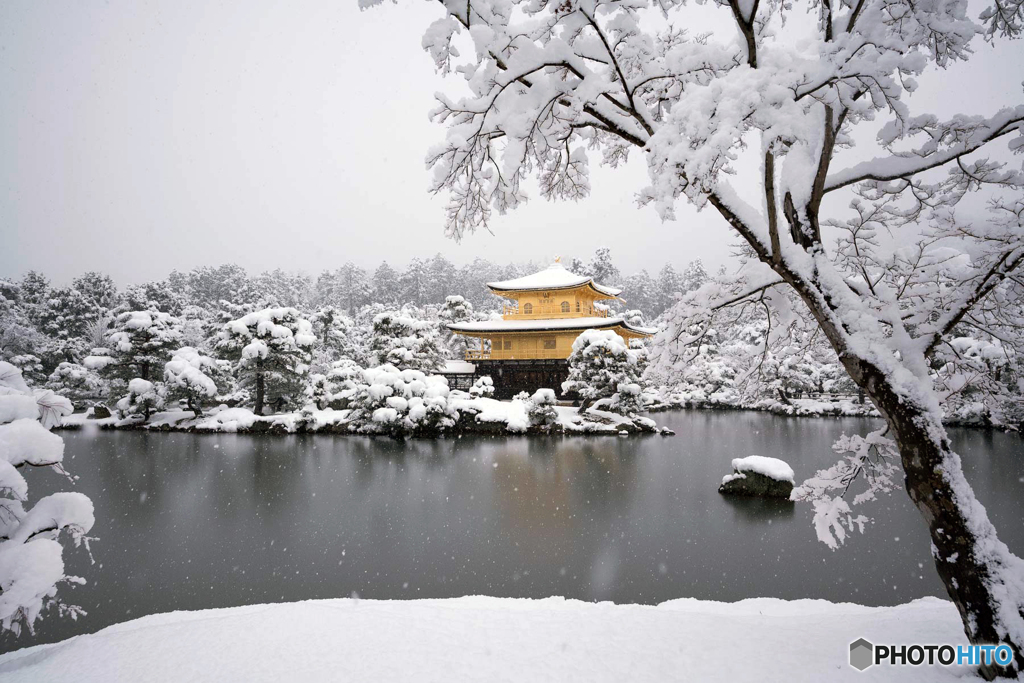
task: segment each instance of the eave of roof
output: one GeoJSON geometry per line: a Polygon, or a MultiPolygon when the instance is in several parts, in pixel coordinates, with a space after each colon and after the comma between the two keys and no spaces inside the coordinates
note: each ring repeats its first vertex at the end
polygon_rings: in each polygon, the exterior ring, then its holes
{"type": "Polygon", "coordinates": [[[552,291],[572,289],[584,286],[588,286],[598,293],[610,297],[616,297],[621,293],[621,289],[610,287],[594,282],[593,278],[576,275],[565,269],[560,262],[555,262],[546,269],[533,274],[508,280],[487,283],[488,287],[496,292],[535,291],[552,291]]]}

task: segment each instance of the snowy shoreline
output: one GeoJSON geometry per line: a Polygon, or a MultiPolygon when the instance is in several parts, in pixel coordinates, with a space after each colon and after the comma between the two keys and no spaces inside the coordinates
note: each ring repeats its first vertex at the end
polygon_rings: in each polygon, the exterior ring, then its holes
{"type": "Polygon", "coordinates": [[[57,643],[36,646],[0,655],[0,677],[7,683],[35,681],[90,683],[186,681],[446,681],[657,681],[690,680],[809,682],[853,680],[948,681],[976,680],[970,666],[878,666],[861,673],[848,665],[849,643],[862,637],[876,643],[960,643],[966,641],[956,609],[949,601],[926,598],[887,608],[813,600],[747,599],[733,604],[680,598],[655,606],[584,602],[556,597],[536,600],[471,596],[451,599],[393,600],[331,599],[150,615],[57,643]]]}
{"type": "Polygon", "coordinates": [[[671,435],[671,431],[660,427],[650,418],[639,416],[629,417],[592,408],[581,414],[576,407],[553,406],[556,416],[551,424],[541,425],[531,424],[524,405],[516,401],[508,402],[484,398],[473,398],[457,403],[459,416],[452,425],[441,428],[412,428],[401,434],[377,431],[375,424],[352,420],[352,411],[327,409],[258,416],[243,408],[216,408],[199,418],[184,410],[165,411],[154,414],[147,422],[114,417],[93,419],[83,412],[65,417],[55,429],[81,429],[89,425],[106,430],[134,430],[201,433],[231,433],[279,435],[316,433],[337,435],[392,436],[427,438],[467,435],[568,435],[623,436],[638,434],[654,434],[671,435]]]}
{"type": "MultiPolygon", "coordinates": [[[[787,404],[775,399],[763,399],[750,403],[740,403],[692,394],[675,394],[666,398],[659,395],[655,403],[647,406],[646,410],[649,414],[674,410],[741,411],[765,412],[786,417],[861,417],[882,419],[881,415],[870,402],[860,403],[852,399],[844,398],[829,400],[809,398],[791,398],[787,404]]],[[[1018,425],[995,424],[981,411],[974,412],[966,411],[956,415],[944,417],[943,424],[947,426],[1012,431],[1024,431],[1024,424],[1018,425]]]]}

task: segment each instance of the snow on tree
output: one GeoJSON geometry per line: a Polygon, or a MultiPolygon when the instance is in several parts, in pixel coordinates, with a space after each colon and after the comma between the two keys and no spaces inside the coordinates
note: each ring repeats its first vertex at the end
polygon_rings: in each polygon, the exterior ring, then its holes
{"type": "Polygon", "coordinates": [[[202,267],[194,269],[187,274],[172,272],[168,279],[169,284],[178,290],[187,292],[190,303],[214,310],[224,301],[243,303],[257,303],[261,297],[258,287],[242,267],[232,264],[226,264],[216,268],[210,267],[202,267]]]}
{"type": "Polygon", "coordinates": [[[348,408],[350,399],[355,395],[357,386],[361,380],[363,370],[354,360],[344,358],[334,362],[326,374],[315,373],[309,375],[304,393],[308,405],[312,405],[321,410],[329,407],[336,408],[348,408]]]}
{"type": "Polygon", "coordinates": [[[693,291],[706,284],[710,277],[703,265],[701,259],[695,259],[687,264],[681,277],[681,285],[684,292],[693,291]]]}
{"type": "Polygon", "coordinates": [[[49,298],[50,286],[50,281],[42,274],[36,271],[29,271],[22,279],[20,285],[21,299],[24,304],[31,306],[40,306],[49,298]]]}
{"type": "Polygon", "coordinates": [[[1015,651],[1014,665],[1004,670],[985,664],[982,674],[1014,676],[1024,668],[1024,564],[1003,544],[966,480],[945,431],[928,361],[959,325],[971,325],[1019,341],[1022,283],[1012,274],[1024,260],[1024,175],[988,152],[995,142],[1008,143],[1010,151],[1024,150],[1024,106],[1010,106],[986,116],[914,114],[907,102],[920,74],[970,59],[975,41],[1019,37],[1024,29],[1024,5],[1017,0],[990,0],[977,21],[968,16],[966,3],[803,3],[812,23],[804,31],[782,26],[796,8],[778,1],[715,3],[712,7],[735,26],[731,34],[691,36],[679,28],[709,6],[629,0],[546,2],[480,0],[472,3],[444,2],[445,16],[431,24],[422,43],[442,73],[457,69],[467,93],[457,100],[440,93],[433,119],[448,126],[446,141],[429,151],[433,192],[449,192],[446,232],[457,239],[527,200],[524,177],[535,172],[543,198],[579,199],[589,194],[589,156],[616,166],[633,150],[646,157],[650,183],[639,196],[669,220],[680,198],[716,212],[745,245],[749,257],[727,290],[718,284],[703,286],[677,306],[662,337],[667,342],[685,334],[693,319],[777,288],[792,289],[812,316],[851,377],[882,413],[900,453],[908,491],[929,526],[937,571],[962,616],[967,636],[974,643],[1008,643],[1015,651]],[[854,191],[853,217],[823,215],[826,194],[854,191]],[[877,131],[877,147],[848,162],[843,153],[859,131],[877,131]],[[952,209],[979,189],[993,196],[988,217],[966,207],[959,217],[952,209]],[[741,161],[760,178],[738,191],[730,182],[741,161]],[[879,226],[903,234],[911,249],[873,238],[879,226]],[[838,246],[823,237],[822,225],[846,233],[838,246]]]}
{"type": "Polygon", "coordinates": [[[96,372],[82,365],[62,361],[48,377],[45,387],[70,400],[77,407],[83,407],[89,403],[103,398],[106,393],[106,384],[96,372]]]}
{"type": "Polygon", "coordinates": [[[122,294],[120,305],[116,308],[117,313],[153,309],[165,312],[177,317],[181,315],[185,306],[184,295],[165,281],[155,281],[137,285],[129,285],[122,294]]]}
{"type": "Polygon", "coordinates": [[[439,319],[442,324],[441,334],[445,341],[450,357],[458,359],[464,358],[468,345],[468,341],[466,337],[452,333],[446,326],[453,323],[473,321],[476,317],[473,305],[462,296],[454,295],[445,297],[445,302],[438,314],[439,319]]]}
{"type": "Polygon", "coordinates": [[[28,484],[22,472],[33,467],[50,467],[63,474],[64,443],[61,438],[48,430],[63,416],[72,412],[71,403],[47,390],[33,396],[17,368],[0,360],[0,591],[0,632],[20,633],[23,628],[32,633],[35,624],[47,608],[56,607],[60,615],[74,618],[85,613],[81,608],[64,603],[57,593],[62,583],[83,584],[85,579],[65,574],[62,540],[70,539],[76,546],[90,542],[87,534],[94,524],[93,505],[87,496],[74,492],[59,492],[43,497],[27,510],[28,484]]]}
{"type": "Polygon", "coordinates": [[[621,284],[627,298],[626,304],[630,309],[643,311],[644,318],[655,319],[664,310],[660,307],[660,299],[656,282],[645,269],[626,277],[621,284]]]}
{"type": "Polygon", "coordinates": [[[324,271],[317,280],[316,287],[319,305],[326,306],[332,306],[344,309],[351,317],[359,307],[370,304],[371,287],[366,271],[350,262],[333,271],[324,271]]]}
{"type": "Polygon", "coordinates": [[[549,388],[541,388],[536,390],[532,396],[520,399],[526,401],[526,410],[530,426],[548,428],[557,423],[558,417],[556,408],[557,402],[554,390],[549,388]]]}
{"type": "Polygon", "coordinates": [[[311,303],[313,296],[313,283],[307,275],[286,272],[280,269],[262,273],[254,279],[254,284],[261,296],[261,300],[275,307],[285,306],[306,309],[311,303]]]}
{"type": "Polygon", "coordinates": [[[345,399],[348,407],[352,410],[351,419],[360,425],[359,432],[398,436],[419,432],[432,432],[454,426],[459,414],[448,402],[449,390],[446,378],[411,369],[400,370],[394,366],[385,364],[379,367],[366,369],[354,378],[352,387],[347,389],[345,399]]]}
{"type": "Polygon", "coordinates": [[[489,376],[481,376],[475,380],[469,392],[474,398],[491,398],[494,394],[493,379],[489,376]]]}
{"type": "Polygon", "coordinates": [[[350,331],[353,325],[353,321],[343,314],[341,310],[331,306],[325,306],[318,309],[311,317],[314,334],[318,340],[313,349],[313,361],[312,366],[315,371],[322,372],[331,366],[333,362],[356,355],[353,346],[350,331]]]}
{"type": "Polygon", "coordinates": [[[171,351],[181,346],[181,322],[174,316],[154,309],[124,312],[118,315],[107,335],[107,341],[112,352],[112,361],[106,364],[103,369],[105,376],[127,381],[135,377],[150,381],[160,376],[165,362],[169,359],[171,351]]]}
{"type": "Polygon", "coordinates": [[[666,264],[659,272],[658,280],[659,304],[657,314],[659,315],[673,305],[679,295],[683,293],[684,289],[684,285],[682,277],[671,264],[666,264]]]}
{"type": "Polygon", "coordinates": [[[254,413],[262,415],[266,402],[282,408],[298,401],[302,393],[311,358],[310,352],[316,340],[311,323],[294,308],[269,308],[250,313],[226,323],[219,334],[217,349],[227,359],[235,362],[235,373],[239,380],[239,388],[254,391],[254,413]]]}
{"type": "Polygon", "coordinates": [[[568,270],[573,273],[582,276],[593,277],[593,276],[590,270],[590,265],[577,257],[573,257],[569,263],[568,270]]]}
{"type": "Polygon", "coordinates": [[[600,247],[596,249],[595,254],[589,265],[588,273],[598,284],[613,285],[620,284],[621,274],[619,270],[614,264],[610,253],[610,249],[606,247],[600,247]]]}
{"type": "Polygon", "coordinates": [[[400,278],[400,274],[386,262],[383,262],[375,271],[372,277],[371,284],[373,302],[387,305],[399,304],[400,278]]]}
{"type": "Polygon", "coordinates": [[[414,317],[409,309],[398,311],[386,311],[375,316],[373,320],[373,331],[370,348],[374,365],[392,365],[402,370],[409,369],[431,372],[440,370],[445,361],[436,324],[414,317]]]}
{"type": "Polygon", "coordinates": [[[120,418],[124,420],[130,419],[145,422],[156,412],[164,408],[166,401],[166,389],[163,383],[159,382],[154,383],[140,378],[134,378],[127,383],[127,394],[118,400],[116,404],[116,409],[120,418]]]}
{"type": "Polygon", "coordinates": [[[102,313],[106,313],[115,307],[118,302],[118,296],[117,287],[110,276],[99,272],[91,271],[85,273],[72,281],[72,288],[79,292],[93,307],[102,313]]]}
{"type": "Polygon", "coordinates": [[[7,360],[20,370],[25,380],[32,386],[41,386],[46,380],[47,376],[40,358],[32,354],[11,355],[7,360]]]}
{"type": "Polygon", "coordinates": [[[563,392],[576,394],[581,400],[581,413],[600,399],[609,399],[609,406],[623,411],[638,412],[643,408],[628,397],[635,395],[640,397],[641,369],[636,351],[629,348],[623,338],[612,330],[586,330],[574,341],[568,361],[569,377],[562,385],[563,392]]]}
{"type": "Polygon", "coordinates": [[[62,288],[50,291],[47,298],[41,305],[37,313],[38,317],[39,330],[53,340],[55,353],[63,360],[73,362],[80,359],[92,345],[90,338],[94,324],[102,318],[104,312],[93,301],[74,288],[62,288]]]}
{"type": "Polygon", "coordinates": [[[225,380],[230,374],[230,363],[212,358],[192,347],[183,347],[173,352],[171,359],[164,366],[164,382],[167,400],[182,400],[197,418],[203,415],[203,404],[218,395],[218,379],[223,387],[227,384],[225,380]]]}

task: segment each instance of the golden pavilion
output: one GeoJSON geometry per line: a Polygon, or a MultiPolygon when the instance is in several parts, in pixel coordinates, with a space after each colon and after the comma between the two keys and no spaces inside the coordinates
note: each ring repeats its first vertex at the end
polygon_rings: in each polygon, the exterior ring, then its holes
{"type": "Polygon", "coordinates": [[[477,366],[475,374],[491,374],[499,395],[507,396],[520,390],[531,391],[541,387],[553,388],[558,392],[567,372],[566,360],[572,351],[572,344],[583,331],[591,329],[613,330],[627,341],[652,335],[655,330],[631,325],[623,317],[612,315],[602,301],[619,300],[621,290],[596,283],[591,277],[572,274],[557,260],[545,270],[524,277],[486,284],[493,293],[508,300],[500,320],[448,324],[448,328],[456,334],[479,339],[479,348],[466,351],[466,360],[477,366]]]}

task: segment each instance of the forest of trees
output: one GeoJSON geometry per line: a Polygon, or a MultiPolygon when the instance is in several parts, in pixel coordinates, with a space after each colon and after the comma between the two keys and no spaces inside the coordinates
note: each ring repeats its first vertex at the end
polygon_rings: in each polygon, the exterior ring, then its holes
{"type": "MultiPolygon", "coordinates": [[[[336,364],[349,363],[365,368],[383,364],[424,371],[437,371],[446,359],[461,357],[467,341],[449,334],[443,324],[497,315],[503,301],[489,292],[485,282],[520,277],[548,266],[536,263],[499,265],[480,259],[459,268],[439,254],[431,259],[415,259],[402,271],[384,262],[372,272],[350,263],[315,277],[277,270],[254,275],[234,264],[172,272],[165,280],[119,287],[108,275],[89,271],[61,287],[34,270],[19,279],[0,279],[0,357],[20,369],[30,386],[55,390],[81,406],[102,401],[123,415],[145,418],[174,400],[200,414],[204,403],[219,402],[277,409],[297,409],[308,396],[322,394],[336,364]],[[266,329],[288,330],[280,336],[265,333],[266,329]]],[[[627,291],[628,301],[613,304],[634,322],[656,319],[680,296],[710,279],[699,259],[678,270],[666,264],[655,276],[643,271],[624,277],[606,248],[598,248],[590,260],[572,259],[571,269],[627,291]]]]}

